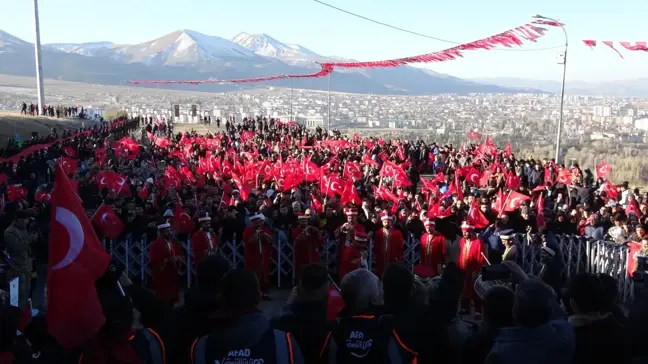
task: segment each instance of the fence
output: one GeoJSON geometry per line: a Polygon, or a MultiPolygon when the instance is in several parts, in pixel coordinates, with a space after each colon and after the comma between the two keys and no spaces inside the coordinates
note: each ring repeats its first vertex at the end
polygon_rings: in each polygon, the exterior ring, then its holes
{"type": "MultiPolygon", "coordinates": [[[[560,256],[563,262],[563,273],[565,277],[584,272],[593,273],[606,273],[617,279],[619,298],[624,302],[630,302],[633,298],[634,287],[632,279],[626,275],[628,252],[627,247],[604,241],[594,241],[574,235],[556,235],[548,238],[555,239],[561,251],[560,256]]],[[[128,236],[122,241],[104,241],[106,249],[111,252],[116,260],[125,266],[127,272],[133,278],[139,278],[144,285],[149,284],[151,274],[148,255],[150,244],[145,238],[137,239],[128,236]]],[[[271,274],[277,287],[291,287],[294,279],[294,249],[285,232],[280,232],[275,239],[275,246],[271,274]]],[[[519,249],[518,262],[525,272],[535,275],[539,273],[541,267],[540,256],[541,244],[528,241],[527,235],[519,234],[513,237],[519,249]]],[[[235,236],[233,241],[222,243],[221,251],[234,267],[243,267],[243,245],[235,236]]],[[[337,271],[337,239],[325,238],[323,247],[320,252],[322,261],[334,275],[337,271]]],[[[405,264],[411,267],[418,263],[420,241],[409,234],[405,243],[404,256],[405,264]]],[[[192,285],[193,274],[187,274],[187,267],[193,267],[191,240],[180,242],[187,254],[181,272],[185,279],[187,288],[192,285]]],[[[539,240],[537,236],[531,236],[531,240],[539,240]]],[[[369,255],[371,253],[372,241],[370,241],[369,255]]],[[[368,259],[371,266],[371,254],[368,259]]]]}

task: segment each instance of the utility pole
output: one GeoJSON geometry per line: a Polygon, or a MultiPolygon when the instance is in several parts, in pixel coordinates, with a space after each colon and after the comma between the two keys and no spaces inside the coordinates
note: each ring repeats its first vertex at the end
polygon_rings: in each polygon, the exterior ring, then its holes
{"type": "Polygon", "coordinates": [[[37,82],[38,108],[38,114],[41,115],[43,114],[43,108],[45,104],[43,84],[43,80],[42,67],[40,34],[39,19],[38,4],[38,0],[33,0],[34,6],[34,15],[35,37],[34,48],[35,46],[35,54],[36,76],[37,82]]]}

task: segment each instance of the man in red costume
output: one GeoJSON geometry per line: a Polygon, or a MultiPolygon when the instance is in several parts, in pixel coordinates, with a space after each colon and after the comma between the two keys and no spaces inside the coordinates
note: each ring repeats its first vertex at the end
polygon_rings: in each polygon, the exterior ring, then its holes
{"type": "Polygon", "coordinates": [[[211,217],[205,213],[197,220],[201,225],[201,229],[194,233],[191,238],[191,242],[195,266],[207,255],[213,255],[218,253],[220,244],[218,236],[213,231],[211,225],[211,217]]]}
{"type": "Polygon", "coordinates": [[[179,300],[180,284],[180,276],[179,272],[184,254],[182,247],[171,238],[170,229],[171,225],[167,222],[163,222],[157,226],[159,234],[158,238],[151,244],[149,254],[152,273],[152,285],[156,296],[166,303],[173,304],[179,300]]]}
{"type": "MultiPolygon", "coordinates": [[[[319,250],[323,244],[323,239],[318,229],[312,226],[306,226],[304,222],[304,230],[299,233],[295,240],[294,250],[295,268],[295,281],[297,285],[299,283],[303,267],[311,263],[320,263],[320,257],[319,250]]],[[[308,222],[308,216],[304,216],[305,219],[300,216],[298,220],[308,222]]],[[[299,227],[293,230],[301,229],[299,227]]]]}
{"type": "Polygon", "coordinates": [[[440,265],[444,262],[447,248],[447,239],[435,230],[436,225],[434,219],[426,219],[424,225],[426,231],[422,236],[420,244],[420,264],[429,267],[431,270],[431,276],[434,277],[440,275],[440,265]]]}
{"type": "Polygon", "coordinates": [[[382,277],[383,274],[386,268],[389,264],[403,261],[404,249],[404,239],[401,231],[393,228],[393,217],[386,210],[381,213],[381,219],[383,228],[377,230],[374,236],[373,250],[375,261],[374,271],[378,277],[382,277]]]}
{"type": "Polygon", "coordinates": [[[341,261],[339,275],[340,282],[347,273],[348,273],[357,269],[367,267],[366,256],[367,258],[368,235],[362,231],[355,231],[351,244],[345,248],[341,261]]]}
{"type": "Polygon", "coordinates": [[[353,240],[354,235],[353,235],[355,231],[365,232],[364,226],[357,222],[358,212],[357,208],[352,207],[344,208],[344,212],[347,218],[347,222],[342,225],[337,229],[335,230],[334,234],[338,239],[337,256],[338,268],[340,265],[341,259],[345,250],[345,248],[349,246],[353,240]]]}
{"type": "Polygon", "coordinates": [[[273,236],[271,230],[264,224],[265,218],[263,214],[260,213],[250,217],[251,225],[246,228],[243,233],[244,257],[244,265],[246,270],[253,272],[257,274],[260,284],[264,300],[269,300],[268,294],[270,282],[270,276],[273,248],[273,236]]]}
{"type": "Polygon", "coordinates": [[[307,216],[303,213],[299,212],[295,214],[297,217],[297,227],[293,228],[291,231],[291,238],[293,242],[293,248],[295,245],[295,243],[298,236],[304,231],[308,224],[308,222],[309,216],[307,216]]]}
{"type": "Polygon", "coordinates": [[[475,235],[473,226],[464,221],[461,227],[463,236],[460,240],[459,267],[465,271],[465,278],[463,291],[461,301],[462,314],[469,313],[471,303],[474,302],[475,308],[475,313],[481,314],[482,310],[482,303],[474,289],[474,284],[475,280],[480,273],[482,266],[486,264],[484,256],[486,249],[481,241],[475,235]]]}

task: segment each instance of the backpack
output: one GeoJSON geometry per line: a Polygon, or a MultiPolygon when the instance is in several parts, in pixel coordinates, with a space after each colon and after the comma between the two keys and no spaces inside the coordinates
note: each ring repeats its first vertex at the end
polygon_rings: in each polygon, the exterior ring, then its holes
{"type": "Polygon", "coordinates": [[[328,334],[320,354],[321,358],[327,358],[330,363],[358,364],[362,363],[381,364],[393,364],[416,363],[418,354],[403,344],[392,324],[393,316],[389,315],[376,316],[372,315],[358,315],[353,317],[337,318],[335,327],[328,334]]]}

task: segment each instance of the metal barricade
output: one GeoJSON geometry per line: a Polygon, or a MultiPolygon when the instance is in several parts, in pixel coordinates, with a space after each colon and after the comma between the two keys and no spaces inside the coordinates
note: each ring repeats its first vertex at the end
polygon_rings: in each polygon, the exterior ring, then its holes
{"type": "MultiPolygon", "coordinates": [[[[576,235],[552,235],[560,249],[560,258],[563,262],[563,273],[566,278],[582,272],[597,273],[606,273],[617,279],[620,299],[624,302],[630,302],[633,298],[633,280],[626,274],[628,247],[604,241],[593,241],[576,235]]],[[[104,247],[124,266],[130,277],[138,277],[145,286],[149,283],[151,274],[149,260],[150,243],[145,236],[135,240],[130,234],[118,241],[104,240],[104,247]]],[[[280,287],[289,287],[295,282],[295,254],[292,240],[286,231],[279,231],[275,236],[275,240],[272,261],[271,276],[276,278],[275,286],[280,287]]],[[[513,238],[518,247],[518,262],[527,274],[537,275],[541,267],[540,257],[541,245],[539,236],[533,236],[530,242],[525,234],[515,234],[513,238]]],[[[339,238],[324,235],[324,244],[320,250],[321,261],[333,276],[337,276],[339,269],[337,261],[339,238]]],[[[235,235],[232,240],[221,243],[221,252],[233,267],[244,267],[244,247],[240,239],[235,235]]],[[[405,238],[404,255],[404,262],[410,269],[419,262],[420,240],[408,233],[405,238]]],[[[180,242],[186,257],[183,267],[187,288],[192,286],[195,269],[190,239],[180,242]]],[[[370,239],[368,263],[370,270],[374,265],[373,258],[373,239],[370,239]]]]}

